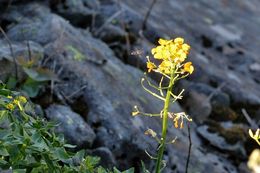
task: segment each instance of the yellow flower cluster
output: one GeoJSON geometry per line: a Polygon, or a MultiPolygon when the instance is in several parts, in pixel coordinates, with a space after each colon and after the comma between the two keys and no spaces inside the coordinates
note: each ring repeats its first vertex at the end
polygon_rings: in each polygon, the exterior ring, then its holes
{"type": "Polygon", "coordinates": [[[10,103],[9,102],[6,106],[7,109],[12,111],[15,107],[14,104],[10,103]]]}
{"type": "Polygon", "coordinates": [[[16,106],[18,106],[20,110],[24,110],[23,109],[21,104],[25,104],[27,101],[27,99],[23,96],[19,96],[14,99],[13,98],[12,96],[9,96],[6,98],[13,99],[13,101],[7,104],[6,107],[7,109],[12,111],[13,110],[14,110],[16,106]]]}
{"type": "MultiPolygon", "coordinates": [[[[153,70],[157,70],[165,74],[169,74],[171,73],[173,69],[175,69],[177,65],[180,67],[187,57],[188,53],[189,53],[190,47],[188,44],[184,43],[184,39],[179,37],[173,40],[169,40],[159,39],[159,41],[158,41],[160,45],[152,49],[151,52],[154,56],[155,60],[156,59],[162,60],[161,64],[158,67],[152,62],[147,57],[148,61],[147,64],[148,72],[150,72],[153,70]]],[[[193,67],[191,62],[187,62],[182,66],[183,68],[181,72],[187,72],[190,74],[194,71],[194,67],[193,67]]]]}

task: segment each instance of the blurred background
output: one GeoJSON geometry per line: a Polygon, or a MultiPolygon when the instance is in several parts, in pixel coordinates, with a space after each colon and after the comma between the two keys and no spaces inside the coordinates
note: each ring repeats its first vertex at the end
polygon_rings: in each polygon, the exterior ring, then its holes
{"type": "MultiPolygon", "coordinates": [[[[189,136],[192,144],[188,172],[210,173],[244,173],[251,172],[247,165],[249,156],[253,150],[259,147],[255,141],[248,136],[248,129],[256,130],[260,123],[260,35],[260,1],[256,0],[181,0],[55,0],[0,0],[0,80],[7,84],[9,88],[24,92],[36,105],[39,116],[43,116],[51,121],[57,121],[61,123],[57,131],[63,133],[69,143],[77,145],[77,149],[87,149],[91,154],[100,156],[102,165],[109,168],[115,165],[120,169],[126,169],[134,166],[139,173],[141,159],[151,171],[154,166],[154,161],[149,158],[145,151],[155,156],[157,144],[155,140],[143,134],[150,127],[159,134],[161,126],[160,118],[153,118],[138,116],[132,118],[131,113],[135,104],[144,112],[158,113],[163,108],[163,103],[146,93],[140,85],[140,80],[146,70],[146,55],[151,56],[150,49],[156,45],[159,38],[170,39],[182,36],[191,47],[189,61],[193,62],[195,70],[192,75],[176,84],[174,91],[177,93],[184,88],[185,92],[182,100],[171,107],[173,112],[180,112],[185,111],[195,120],[189,124],[191,133],[188,133],[186,122],[183,129],[175,129],[170,121],[169,141],[177,137],[176,143],[168,145],[164,156],[167,166],[163,172],[169,173],[176,172],[185,172],[189,146],[189,136]]],[[[159,75],[149,74],[154,83],[159,82],[159,75]]]]}

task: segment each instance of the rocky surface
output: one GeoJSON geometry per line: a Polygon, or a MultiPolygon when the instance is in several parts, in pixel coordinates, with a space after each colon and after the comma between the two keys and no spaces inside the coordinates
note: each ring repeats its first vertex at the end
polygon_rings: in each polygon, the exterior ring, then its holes
{"type": "MultiPolygon", "coordinates": [[[[240,110],[245,109],[259,127],[260,98],[259,85],[260,68],[259,49],[260,38],[255,36],[258,32],[259,20],[260,13],[257,9],[260,5],[257,0],[243,1],[178,1],[166,0],[157,2],[152,10],[145,29],[141,31],[143,19],[151,1],[144,0],[141,6],[139,1],[135,0],[127,1],[99,0],[33,1],[14,1],[8,5],[9,0],[0,1],[1,13],[0,23],[11,41],[15,57],[18,61],[20,56],[25,60],[32,56],[40,55],[38,65],[47,68],[57,75],[57,78],[51,78],[50,85],[46,85],[33,101],[42,106],[48,119],[57,121],[61,123],[58,129],[70,143],[75,144],[80,148],[87,148],[91,153],[102,157],[101,163],[108,167],[116,166],[120,169],[135,167],[138,173],[141,159],[151,171],[155,163],[146,155],[145,151],[155,155],[157,143],[143,133],[149,128],[160,132],[160,122],[158,118],[140,117],[132,117],[131,112],[134,105],[138,105],[141,110],[147,112],[160,112],[163,105],[143,90],[140,83],[145,65],[144,56],[149,54],[149,49],[155,44],[158,37],[164,37],[168,38],[182,36],[188,41],[192,48],[190,59],[195,65],[195,73],[188,80],[178,83],[176,92],[182,88],[186,89],[184,99],[171,107],[174,112],[187,111],[195,121],[190,124],[192,144],[189,172],[204,172],[221,173],[230,172],[234,173],[247,171],[246,164],[248,154],[257,146],[248,138],[247,131],[250,125],[240,110]]],[[[164,172],[184,172],[188,153],[188,136],[187,129],[175,129],[170,121],[169,140],[178,137],[175,143],[167,146],[164,158],[167,162],[167,167],[164,172]]],[[[0,39],[0,80],[6,81],[10,75],[14,73],[13,57],[6,39],[3,35],[0,39]]],[[[24,77],[18,82],[22,82],[26,77],[22,69],[22,63],[17,63],[19,74],[24,77]]],[[[158,77],[152,77],[156,81],[158,77]]]]}
{"type": "Polygon", "coordinates": [[[58,124],[55,130],[58,133],[64,134],[65,139],[71,144],[76,145],[78,149],[85,148],[90,148],[95,138],[95,134],[91,128],[84,120],[80,115],[75,113],[69,108],[65,106],[57,105],[52,105],[45,110],[47,119],[58,124]]]}

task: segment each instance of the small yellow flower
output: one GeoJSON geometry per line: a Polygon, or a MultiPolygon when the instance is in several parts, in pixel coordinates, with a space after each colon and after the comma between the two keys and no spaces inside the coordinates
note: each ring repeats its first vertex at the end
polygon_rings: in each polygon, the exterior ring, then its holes
{"type": "Polygon", "coordinates": [[[171,69],[172,65],[173,65],[171,61],[167,61],[166,60],[162,61],[162,62],[159,66],[159,68],[158,68],[160,72],[167,74],[170,74],[171,73],[171,69]]]}
{"type": "Polygon", "coordinates": [[[188,73],[192,74],[194,70],[194,68],[192,64],[192,62],[188,62],[184,64],[183,72],[184,70],[184,72],[188,72],[188,73]]]}
{"type": "Polygon", "coordinates": [[[182,50],[178,51],[174,59],[175,62],[178,63],[183,63],[181,62],[185,61],[186,57],[187,59],[187,54],[183,51],[182,50]]]}
{"type": "Polygon", "coordinates": [[[178,37],[174,39],[174,43],[179,44],[180,45],[184,43],[184,39],[180,37],[178,37]]]}
{"type": "Polygon", "coordinates": [[[8,103],[6,106],[7,109],[9,110],[13,110],[15,107],[12,103],[8,103]]]}
{"type": "Polygon", "coordinates": [[[160,38],[158,42],[160,45],[167,45],[171,43],[173,41],[171,40],[165,40],[160,38]]]}
{"type": "Polygon", "coordinates": [[[170,58],[172,54],[171,49],[170,51],[170,46],[157,46],[157,47],[152,49],[152,51],[151,51],[154,56],[155,59],[164,59],[166,60],[170,58]]]}
{"type": "Polygon", "coordinates": [[[7,96],[7,98],[12,99],[14,97],[10,96],[7,96]]]}
{"type": "Polygon", "coordinates": [[[156,66],[156,65],[150,61],[149,62],[148,60],[147,65],[148,72],[150,72],[157,67],[156,66]]]}
{"type": "Polygon", "coordinates": [[[21,103],[26,103],[27,101],[27,99],[23,96],[19,96],[18,99],[21,103]]]}
{"type": "Polygon", "coordinates": [[[190,49],[190,46],[187,44],[183,44],[182,47],[181,47],[184,52],[186,52],[187,55],[190,49]]]}
{"type": "Polygon", "coordinates": [[[18,105],[19,104],[19,100],[15,99],[13,101],[14,104],[18,105]]]}

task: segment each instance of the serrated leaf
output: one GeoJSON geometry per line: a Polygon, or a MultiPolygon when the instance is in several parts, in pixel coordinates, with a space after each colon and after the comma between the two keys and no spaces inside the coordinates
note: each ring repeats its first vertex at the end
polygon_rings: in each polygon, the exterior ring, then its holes
{"type": "Polygon", "coordinates": [[[66,160],[70,158],[68,153],[66,152],[64,148],[56,148],[53,153],[55,155],[53,156],[60,160],[66,160]]]}

